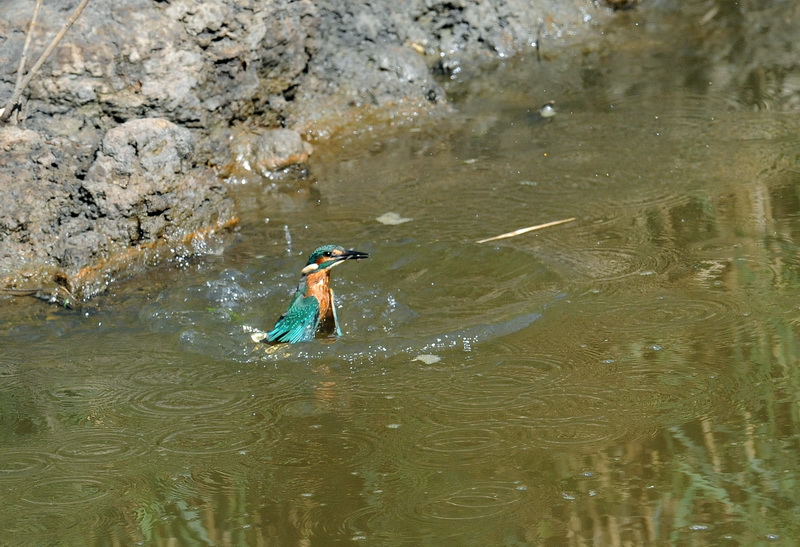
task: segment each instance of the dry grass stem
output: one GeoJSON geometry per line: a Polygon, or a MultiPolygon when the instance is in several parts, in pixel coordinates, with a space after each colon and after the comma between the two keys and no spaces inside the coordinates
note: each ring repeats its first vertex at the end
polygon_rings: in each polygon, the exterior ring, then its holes
{"type": "MultiPolygon", "coordinates": [[[[21,80],[19,72],[13,94],[0,115],[0,121],[6,121],[11,115],[21,96],[25,89],[69,29],[77,19],[90,0],[82,0],[69,18],[41,55],[28,73],[21,80]]],[[[23,51],[23,58],[20,63],[20,69],[24,66],[26,51],[29,44],[30,35],[33,28],[33,21],[32,21],[23,51]]],[[[34,13],[34,20],[38,12],[38,8],[41,3],[37,1],[37,6],[34,13]]]]}
{"type": "Polygon", "coordinates": [[[25,73],[25,66],[27,62],[27,54],[29,50],[41,5],[43,0],[36,0],[36,1],[23,48],[20,58],[15,85],[15,89],[19,88],[25,73]]]}

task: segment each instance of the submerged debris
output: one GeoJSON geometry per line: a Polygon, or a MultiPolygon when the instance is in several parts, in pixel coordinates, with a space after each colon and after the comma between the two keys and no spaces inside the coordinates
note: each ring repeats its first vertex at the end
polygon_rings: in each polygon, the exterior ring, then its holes
{"type": "Polygon", "coordinates": [[[49,303],[58,305],[67,309],[75,309],[79,308],[79,303],[69,291],[64,286],[58,286],[51,290],[41,288],[29,289],[20,289],[6,288],[0,289],[4,293],[13,296],[30,296],[49,303]]]}

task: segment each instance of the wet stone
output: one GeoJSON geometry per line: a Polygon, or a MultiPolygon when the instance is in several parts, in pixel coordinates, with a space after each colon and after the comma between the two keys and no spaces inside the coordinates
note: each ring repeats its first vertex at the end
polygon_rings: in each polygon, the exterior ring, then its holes
{"type": "Polygon", "coordinates": [[[287,129],[274,129],[276,130],[243,131],[234,136],[231,146],[231,153],[233,160],[230,166],[232,176],[243,175],[253,173],[269,177],[272,172],[287,166],[306,162],[313,149],[312,145],[302,139],[298,132],[287,129]]]}
{"type": "MultiPolygon", "coordinates": [[[[86,297],[104,291],[112,277],[124,276],[153,261],[153,253],[170,254],[167,248],[187,255],[194,252],[187,243],[197,234],[210,234],[235,219],[233,207],[224,187],[209,168],[195,166],[192,157],[194,142],[191,132],[166,120],[153,118],[128,121],[107,132],[96,159],[82,181],[74,179],[63,185],[50,182],[55,161],[44,162],[21,158],[14,165],[0,164],[0,178],[8,178],[10,199],[4,202],[4,220],[0,225],[0,258],[5,286],[28,287],[30,283],[44,283],[55,271],[64,272],[76,297],[86,297]],[[19,279],[20,258],[35,275],[19,279]]],[[[11,129],[3,132],[6,142],[15,143],[18,155],[26,154],[30,157],[55,157],[56,152],[48,150],[44,140],[36,132],[11,129]]]]}

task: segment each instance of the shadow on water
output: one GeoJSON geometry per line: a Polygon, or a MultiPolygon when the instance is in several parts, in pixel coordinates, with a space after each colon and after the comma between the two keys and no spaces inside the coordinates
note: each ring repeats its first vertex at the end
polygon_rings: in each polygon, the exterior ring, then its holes
{"type": "Polygon", "coordinates": [[[450,119],[345,135],[316,149],[309,180],[233,186],[244,211],[236,241],[223,255],[158,269],[99,298],[79,313],[11,302],[4,306],[0,368],[0,485],[4,493],[0,544],[266,544],[327,543],[497,545],[522,544],[751,544],[800,538],[797,522],[800,433],[799,321],[800,213],[796,95],[789,85],[795,66],[757,68],[766,55],[744,38],[716,61],[706,49],[746,23],[725,10],[702,12],[707,22],[677,29],[636,12],[624,16],[603,45],[540,63],[528,58],[501,64],[468,82],[449,83],[458,113],[450,119]],[[293,346],[268,346],[252,342],[252,331],[269,329],[287,304],[309,250],[326,242],[370,252],[371,259],[337,268],[332,277],[345,336],[293,346]],[[573,223],[498,242],[478,244],[477,239],[568,216],[573,223]],[[555,98],[556,118],[537,118],[538,105],[555,98]],[[698,47],[675,50],[675,34],[698,47]]]}

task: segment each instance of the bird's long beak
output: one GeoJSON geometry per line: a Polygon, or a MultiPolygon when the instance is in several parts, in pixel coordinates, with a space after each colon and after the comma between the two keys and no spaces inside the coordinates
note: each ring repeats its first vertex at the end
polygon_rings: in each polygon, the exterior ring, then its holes
{"type": "Polygon", "coordinates": [[[341,260],[348,260],[353,259],[358,260],[370,258],[368,253],[355,250],[346,250],[345,252],[337,257],[341,260]]]}

